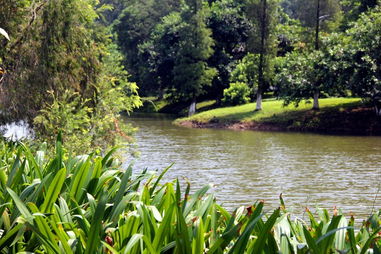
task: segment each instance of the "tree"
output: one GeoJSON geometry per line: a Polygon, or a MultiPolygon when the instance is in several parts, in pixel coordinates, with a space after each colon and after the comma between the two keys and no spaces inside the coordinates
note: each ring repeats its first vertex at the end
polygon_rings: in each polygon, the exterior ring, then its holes
{"type": "Polygon", "coordinates": [[[344,74],[342,70],[346,64],[341,61],[341,57],[340,49],[342,50],[341,45],[336,43],[340,40],[333,38],[326,42],[325,41],[326,46],[320,50],[308,52],[293,52],[288,54],[284,57],[278,57],[276,66],[277,72],[275,79],[277,86],[278,96],[284,100],[284,104],[287,105],[291,103],[298,105],[301,100],[308,100],[314,97],[316,90],[322,93],[326,96],[345,96],[347,86],[343,84],[342,80],[344,74]]]}
{"type": "Polygon", "coordinates": [[[174,75],[174,85],[176,89],[176,93],[184,100],[190,100],[189,115],[195,114],[196,106],[197,97],[204,93],[205,93],[204,86],[209,86],[217,73],[215,69],[208,66],[207,61],[213,52],[213,40],[211,37],[211,31],[206,27],[205,20],[205,9],[201,0],[187,0],[186,3],[181,13],[183,24],[179,32],[179,50],[176,59],[173,71],[174,75]]]}
{"type": "Polygon", "coordinates": [[[249,53],[242,60],[238,61],[238,62],[234,69],[231,73],[230,81],[233,82],[239,82],[244,83],[249,87],[251,88],[252,92],[256,93],[258,86],[258,67],[259,57],[260,56],[249,53]]]}
{"type": "Polygon", "coordinates": [[[156,26],[162,22],[162,18],[180,9],[180,2],[175,0],[136,0],[129,3],[114,23],[113,28],[117,36],[117,41],[120,48],[124,55],[124,62],[127,69],[131,76],[131,80],[138,83],[142,92],[148,95],[152,90],[155,91],[157,87],[156,81],[149,75],[151,66],[146,66],[150,56],[146,50],[145,44],[150,41],[156,26]]]}
{"type": "MultiPolygon", "coordinates": [[[[100,144],[101,136],[110,141],[115,141],[120,132],[115,129],[131,130],[131,128],[123,128],[121,124],[114,126],[114,122],[118,122],[121,109],[129,111],[140,104],[136,85],[125,80],[127,73],[121,72],[120,61],[109,61],[110,55],[114,55],[113,50],[105,45],[112,44],[107,29],[96,21],[99,17],[93,2],[86,0],[72,0],[10,1],[6,0],[6,8],[0,8],[0,18],[4,12],[9,18],[6,23],[6,27],[16,26],[12,30],[12,40],[0,49],[1,57],[7,71],[4,76],[1,87],[0,95],[1,113],[2,120],[8,122],[20,120],[26,120],[36,131],[36,138],[50,139],[54,138],[60,128],[76,136],[72,145],[78,149],[82,147],[88,148],[89,142],[100,144]],[[11,9],[15,7],[16,13],[12,13],[11,9]],[[112,66],[111,70],[107,65],[112,66]]],[[[72,140],[69,136],[65,139],[72,140]]],[[[102,144],[107,146],[106,142],[102,144]]]]}
{"type": "Polygon", "coordinates": [[[381,42],[379,38],[381,37],[381,7],[377,7],[360,15],[359,19],[346,31],[346,41],[343,41],[344,48],[341,59],[344,65],[341,72],[346,73],[341,82],[345,82],[352,91],[355,94],[373,102],[375,106],[377,115],[381,115],[381,61],[381,57],[379,53],[381,50],[381,42]]]}
{"type": "Polygon", "coordinates": [[[179,44],[180,40],[179,36],[179,32],[183,25],[180,12],[172,12],[163,18],[161,23],[156,26],[151,34],[150,39],[141,45],[139,47],[142,56],[143,54],[147,60],[145,65],[146,67],[144,73],[143,72],[144,79],[151,79],[155,84],[149,87],[145,87],[146,91],[159,95],[159,98],[163,98],[165,90],[170,90],[174,88],[174,75],[173,70],[179,48],[179,44]]]}
{"type": "Polygon", "coordinates": [[[347,29],[350,27],[350,23],[356,21],[362,13],[363,13],[375,7],[379,4],[379,0],[342,0],[341,2],[342,8],[343,6],[344,16],[343,29],[347,29]]]}
{"type": "Polygon", "coordinates": [[[256,103],[256,110],[262,110],[262,95],[269,83],[269,74],[270,68],[269,61],[275,54],[275,27],[277,20],[277,14],[279,3],[277,0],[249,0],[247,6],[248,18],[253,22],[253,31],[251,37],[250,51],[255,54],[259,54],[258,69],[258,87],[256,95],[257,96],[256,103]]]}
{"type": "MultiPolygon", "coordinates": [[[[340,4],[338,0],[316,0],[312,1],[302,0],[296,0],[292,1],[286,1],[289,3],[286,6],[291,17],[299,19],[301,21],[302,25],[310,29],[310,39],[307,39],[313,47],[311,46],[311,50],[319,51],[321,47],[321,40],[320,35],[322,31],[326,32],[332,32],[338,28],[341,20],[340,4]]],[[[316,83],[310,88],[314,90],[312,97],[313,97],[313,109],[318,110],[319,108],[319,96],[320,92],[319,87],[325,86],[323,84],[316,83]]],[[[320,79],[316,79],[316,82],[320,82],[320,79]]]]}
{"type": "Polygon", "coordinates": [[[207,20],[207,25],[212,31],[212,37],[214,41],[214,52],[208,61],[209,66],[216,68],[218,75],[213,81],[211,87],[207,88],[209,97],[221,99],[224,89],[228,87],[231,72],[238,60],[242,59],[248,53],[248,40],[252,26],[245,14],[245,6],[242,1],[230,0],[220,0],[212,2],[207,20]]]}

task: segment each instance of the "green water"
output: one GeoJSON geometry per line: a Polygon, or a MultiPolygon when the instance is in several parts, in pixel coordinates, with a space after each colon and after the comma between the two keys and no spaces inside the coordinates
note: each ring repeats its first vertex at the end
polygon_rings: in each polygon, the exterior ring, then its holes
{"type": "Polygon", "coordinates": [[[373,207],[377,209],[381,209],[381,197],[377,197],[381,177],[381,137],[336,136],[294,133],[239,131],[208,129],[193,129],[175,126],[171,124],[173,119],[161,116],[136,115],[125,120],[140,128],[137,134],[137,141],[141,154],[139,159],[135,160],[130,158],[127,163],[134,162],[134,171],[139,171],[146,167],[151,170],[161,170],[171,164],[175,163],[167,175],[165,180],[180,179],[186,179],[192,183],[192,187],[196,188],[209,183],[215,184],[214,190],[218,201],[230,210],[241,205],[249,205],[260,199],[265,200],[268,208],[276,208],[279,204],[278,197],[281,192],[290,209],[300,214],[306,206],[313,209],[317,206],[333,210],[333,206],[341,207],[347,216],[351,212],[359,217],[363,217],[371,212],[373,207]]]}

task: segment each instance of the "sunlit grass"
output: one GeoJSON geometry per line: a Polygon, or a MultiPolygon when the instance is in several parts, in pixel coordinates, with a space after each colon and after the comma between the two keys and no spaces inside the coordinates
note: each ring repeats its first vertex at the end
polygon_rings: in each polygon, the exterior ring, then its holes
{"type": "MultiPolygon", "coordinates": [[[[199,113],[189,118],[182,118],[177,121],[188,120],[203,122],[207,122],[211,120],[218,120],[223,122],[240,121],[255,121],[260,122],[264,121],[269,122],[281,122],[296,118],[311,110],[312,105],[311,103],[301,102],[297,108],[294,104],[284,107],[283,105],[283,101],[271,99],[263,101],[263,110],[259,111],[255,111],[255,103],[252,103],[239,106],[219,108],[199,113]]],[[[361,99],[357,98],[326,98],[319,101],[322,112],[329,110],[338,110],[357,105],[361,105],[361,99]]]]}

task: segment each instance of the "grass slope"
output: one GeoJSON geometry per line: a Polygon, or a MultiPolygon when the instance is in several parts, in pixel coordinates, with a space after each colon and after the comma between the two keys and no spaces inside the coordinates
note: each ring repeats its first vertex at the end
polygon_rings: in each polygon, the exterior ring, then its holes
{"type": "Polygon", "coordinates": [[[240,106],[219,108],[199,113],[191,117],[178,119],[175,123],[180,125],[196,127],[228,128],[235,129],[277,130],[312,131],[334,133],[369,134],[373,134],[377,135],[381,134],[381,126],[371,107],[365,107],[360,98],[328,98],[319,100],[321,109],[318,111],[311,110],[311,103],[301,102],[297,108],[293,105],[283,106],[283,101],[271,99],[263,101],[263,110],[259,111],[255,111],[255,103],[246,104],[240,106]]]}

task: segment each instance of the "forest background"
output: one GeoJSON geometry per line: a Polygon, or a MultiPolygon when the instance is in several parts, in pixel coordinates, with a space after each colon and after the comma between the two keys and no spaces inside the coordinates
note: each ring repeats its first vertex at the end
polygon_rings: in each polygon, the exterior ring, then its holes
{"type": "Polygon", "coordinates": [[[318,0],[314,1],[294,0],[188,0],[184,1],[162,0],[117,1],[113,0],[49,0],[29,1],[1,0],[0,25],[7,37],[2,37],[0,50],[1,80],[0,102],[2,124],[22,120],[32,125],[37,139],[51,141],[61,132],[73,151],[88,150],[92,147],[104,148],[122,141],[129,143],[134,129],[120,120],[120,112],[130,112],[142,105],[141,97],[152,97],[165,100],[176,109],[176,105],[187,105],[189,114],[196,112],[196,102],[209,99],[216,99],[217,106],[241,104],[256,100],[256,110],[262,110],[262,98],[271,96],[283,100],[285,104],[298,103],[304,99],[313,99],[313,109],[319,109],[319,98],[336,96],[361,98],[375,107],[376,113],[380,114],[379,105],[381,78],[381,11],[378,1],[318,0]]]}

